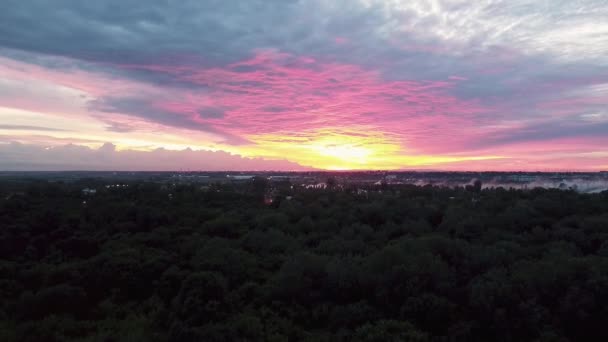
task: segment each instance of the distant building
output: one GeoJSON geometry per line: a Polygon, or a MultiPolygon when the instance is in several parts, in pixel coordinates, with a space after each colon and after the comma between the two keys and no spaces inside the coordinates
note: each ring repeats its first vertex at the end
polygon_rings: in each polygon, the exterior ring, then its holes
{"type": "Polygon", "coordinates": [[[108,185],[104,186],[108,189],[115,188],[121,188],[128,187],[128,185],[124,184],[113,184],[112,185],[108,185]]]}
{"type": "Polygon", "coordinates": [[[274,201],[274,199],[272,195],[268,194],[264,196],[264,203],[267,205],[269,205],[273,203],[274,201]]]}
{"type": "Polygon", "coordinates": [[[325,183],[316,183],[318,184],[312,184],[306,185],[304,186],[308,189],[325,189],[327,188],[327,184],[325,183]]]}
{"type": "Polygon", "coordinates": [[[367,196],[368,194],[368,190],[362,189],[357,189],[357,192],[356,190],[357,195],[362,195],[367,196]]]}
{"type": "Polygon", "coordinates": [[[96,194],[97,190],[95,189],[86,188],[82,189],[82,191],[83,195],[92,195],[96,194]]]}
{"type": "Polygon", "coordinates": [[[253,179],[256,176],[252,175],[227,175],[227,178],[234,180],[240,180],[240,181],[253,179]]]}

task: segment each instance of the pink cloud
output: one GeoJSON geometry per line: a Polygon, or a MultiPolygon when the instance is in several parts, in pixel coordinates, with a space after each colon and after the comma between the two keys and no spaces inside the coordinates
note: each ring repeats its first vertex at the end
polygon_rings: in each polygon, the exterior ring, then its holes
{"type": "MultiPolygon", "coordinates": [[[[379,132],[386,141],[379,141],[377,145],[398,145],[403,155],[501,155],[504,160],[462,162],[442,164],[441,168],[507,168],[511,166],[530,169],[548,165],[563,167],[576,160],[582,169],[591,169],[597,164],[606,165],[606,158],[595,156],[575,158],[564,154],[595,152],[598,144],[608,144],[602,137],[573,138],[548,135],[537,141],[524,136],[533,124],[542,127],[543,121],[527,120],[504,125],[500,123],[513,109],[507,104],[485,105],[474,99],[463,99],[454,95],[467,78],[456,74],[444,80],[388,80],[378,71],[355,65],[305,56],[297,56],[274,50],[259,50],[250,58],[220,67],[200,67],[193,63],[185,65],[104,65],[132,73],[145,72],[146,76],[172,80],[169,85],[141,80],[129,73],[110,75],[101,71],[85,71],[76,67],[68,70],[56,70],[3,58],[0,62],[0,78],[60,86],[83,93],[87,98],[85,102],[107,105],[80,108],[53,101],[53,94],[29,94],[21,98],[0,95],[0,105],[44,112],[50,109],[70,115],[85,115],[105,122],[113,133],[125,133],[145,127],[163,132],[178,132],[183,135],[185,130],[205,130],[224,137],[223,143],[244,144],[250,137],[263,135],[282,143],[318,138],[318,131],[340,134],[340,139],[354,141],[351,152],[357,150],[357,133],[369,138],[368,132],[379,132]],[[544,154],[545,158],[533,158],[533,154],[544,154]],[[509,140],[510,136],[523,138],[509,140]]],[[[570,116],[578,107],[600,106],[608,100],[604,95],[575,94],[569,97],[539,101],[531,106],[541,110],[549,110],[557,116],[570,116]]],[[[499,55],[508,65],[514,56],[504,51],[499,55]]],[[[571,80],[586,85],[604,80],[600,77],[592,80],[571,80]]],[[[565,80],[546,84],[563,90],[565,80]]],[[[259,155],[263,155],[265,146],[258,146],[259,155]]],[[[558,124],[548,127],[558,132],[558,124]]]]}
{"type": "Polygon", "coordinates": [[[347,38],[343,37],[336,37],[335,36],[334,41],[337,45],[341,45],[349,43],[349,40],[347,38]]]}
{"type": "MultiPolygon", "coordinates": [[[[201,106],[216,106],[228,109],[223,118],[210,118],[206,121],[233,133],[243,135],[265,133],[296,132],[306,129],[350,125],[360,125],[376,127],[385,133],[402,135],[405,141],[416,143],[412,137],[432,131],[444,130],[456,125],[466,123],[485,110],[475,101],[463,101],[449,93],[459,79],[440,81],[385,81],[377,71],[367,70],[355,65],[316,61],[305,57],[298,57],[272,51],[261,51],[250,59],[219,68],[186,70],[182,67],[175,68],[150,66],[150,70],[161,70],[174,76],[183,81],[208,87],[208,96],[197,98],[196,94],[181,97],[178,103],[163,103],[162,107],[171,111],[189,113],[201,106]]],[[[424,151],[427,146],[409,146],[424,151]]]]}

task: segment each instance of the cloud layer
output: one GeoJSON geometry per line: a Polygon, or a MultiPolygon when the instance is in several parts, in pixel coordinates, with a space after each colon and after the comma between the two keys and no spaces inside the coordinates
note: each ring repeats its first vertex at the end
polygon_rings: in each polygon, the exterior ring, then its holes
{"type": "Polygon", "coordinates": [[[283,160],[267,160],[259,158],[246,158],[220,151],[195,151],[188,149],[180,151],[171,151],[163,149],[158,149],[150,151],[142,151],[128,150],[118,151],[113,144],[107,143],[96,149],[71,144],[60,146],[43,148],[35,145],[26,145],[17,143],[0,145],[0,158],[3,162],[3,171],[35,170],[46,171],[77,170],[124,171],[170,171],[174,170],[193,171],[257,171],[280,170],[299,171],[312,170],[297,164],[283,160]]]}
{"type": "MultiPolygon", "coordinates": [[[[608,166],[608,107],[608,5],[603,1],[524,1],[488,0],[472,2],[457,0],[417,1],[394,0],[194,1],[120,1],[86,2],[70,0],[24,2],[9,0],[0,15],[0,140],[44,147],[75,144],[94,150],[109,140],[121,149],[180,151],[190,147],[196,150],[219,150],[244,156],[286,160],[308,166],[335,169],[394,169],[414,167],[493,169],[540,169],[597,170],[608,166]]],[[[34,169],[36,164],[20,163],[24,167],[34,169]]],[[[13,166],[0,161],[0,169],[13,166]]]]}

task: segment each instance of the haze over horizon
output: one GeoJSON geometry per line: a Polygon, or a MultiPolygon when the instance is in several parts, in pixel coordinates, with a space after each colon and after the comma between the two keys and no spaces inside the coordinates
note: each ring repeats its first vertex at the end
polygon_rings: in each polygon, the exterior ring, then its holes
{"type": "Polygon", "coordinates": [[[605,1],[441,0],[431,1],[373,0],[125,1],[6,1],[0,14],[0,170],[34,170],[361,170],[578,171],[608,170],[608,5],[605,1]]]}

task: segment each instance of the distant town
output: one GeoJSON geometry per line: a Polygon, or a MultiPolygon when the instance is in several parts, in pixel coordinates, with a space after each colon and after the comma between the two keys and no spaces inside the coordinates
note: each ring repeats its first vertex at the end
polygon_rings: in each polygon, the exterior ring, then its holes
{"type": "MultiPolygon", "coordinates": [[[[306,188],[324,189],[329,185],[340,188],[353,187],[366,188],[376,186],[404,185],[408,184],[422,186],[428,185],[443,187],[451,187],[472,185],[476,182],[480,182],[482,188],[528,189],[539,188],[547,188],[567,190],[574,190],[581,193],[596,193],[608,190],[608,171],[585,173],[569,172],[483,172],[398,171],[308,172],[201,172],[117,172],[95,171],[68,171],[64,172],[0,172],[0,180],[42,180],[62,182],[81,181],[88,179],[102,181],[110,186],[121,186],[120,181],[148,181],[169,184],[199,184],[203,187],[214,184],[234,184],[250,182],[255,178],[266,179],[270,184],[287,183],[306,188]]],[[[87,188],[82,190],[88,192],[96,190],[87,188]]]]}

